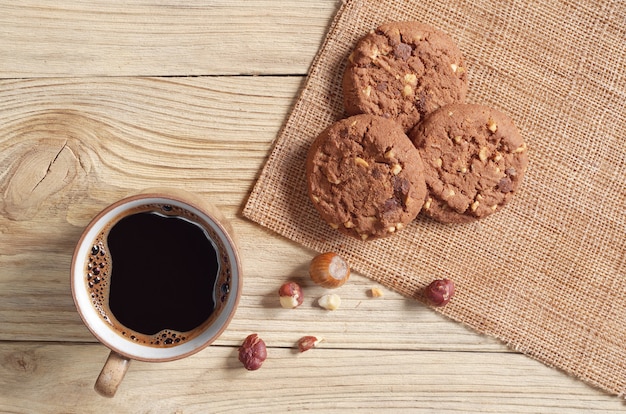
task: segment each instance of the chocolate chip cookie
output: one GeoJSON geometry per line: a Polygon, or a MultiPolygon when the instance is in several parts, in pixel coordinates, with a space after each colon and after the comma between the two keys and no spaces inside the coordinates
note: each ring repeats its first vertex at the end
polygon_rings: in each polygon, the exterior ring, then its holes
{"type": "Polygon", "coordinates": [[[499,210],[513,197],[521,183],[528,163],[527,148],[518,130],[510,118],[501,112],[483,105],[454,104],[441,108],[429,115],[409,133],[410,137],[420,153],[424,164],[426,181],[429,193],[422,210],[425,214],[441,222],[448,223],[464,223],[485,217],[499,210]]]}
{"type": "Polygon", "coordinates": [[[393,119],[401,124],[405,132],[410,130],[425,115],[445,105],[464,101],[468,86],[467,72],[462,54],[451,37],[429,25],[416,22],[392,22],[382,25],[359,40],[349,57],[342,84],[346,111],[350,115],[365,113],[377,115],[393,119]]]}
{"type": "Polygon", "coordinates": [[[371,240],[388,236],[402,229],[417,216],[424,202],[426,191],[422,162],[418,151],[399,125],[391,120],[368,114],[362,114],[340,120],[328,127],[318,136],[310,147],[306,161],[306,173],[309,196],[320,215],[332,227],[347,235],[364,240],[371,240]]]}

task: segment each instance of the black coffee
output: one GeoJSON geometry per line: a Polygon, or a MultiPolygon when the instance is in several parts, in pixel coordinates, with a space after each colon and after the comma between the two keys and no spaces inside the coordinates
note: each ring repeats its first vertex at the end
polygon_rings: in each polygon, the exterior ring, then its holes
{"type": "Polygon", "coordinates": [[[97,239],[90,251],[86,280],[91,293],[92,301],[104,319],[115,327],[120,334],[133,340],[155,346],[174,345],[191,338],[213,319],[213,315],[225,300],[230,289],[230,267],[222,246],[215,242],[218,238],[210,234],[195,215],[182,208],[158,204],[136,209],[115,220],[97,239]]]}

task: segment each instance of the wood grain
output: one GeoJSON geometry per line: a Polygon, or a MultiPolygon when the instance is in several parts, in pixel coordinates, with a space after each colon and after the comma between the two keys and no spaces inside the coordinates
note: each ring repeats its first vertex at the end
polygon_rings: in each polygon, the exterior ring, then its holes
{"type": "Polygon", "coordinates": [[[126,2],[122,1],[90,0],[78,2],[60,2],[53,0],[39,1],[0,1],[0,74],[6,78],[54,76],[155,76],[229,74],[305,74],[322,41],[331,18],[340,2],[336,0],[310,0],[304,5],[302,1],[242,0],[197,1],[186,2],[153,0],[126,2]]]}
{"type": "Polygon", "coordinates": [[[212,346],[185,360],[156,364],[132,362],[128,373],[115,398],[103,399],[90,388],[107,355],[102,346],[83,344],[66,345],[54,344],[8,343],[0,344],[0,388],[6,397],[0,400],[0,411],[16,413],[66,413],[108,412],[177,413],[270,412],[308,411],[329,413],[394,411],[399,410],[414,413],[460,412],[465,413],[563,413],[567,412],[614,413],[623,411],[623,402],[601,393],[565,375],[555,376],[551,369],[520,354],[502,354],[495,359],[493,353],[473,352],[381,351],[362,350],[357,352],[335,348],[333,343],[327,342],[314,349],[301,354],[291,347],[271,347],[263,367],[250,373],[240,367],[235,347],[212,346]]]}
{"type": "Polygon", "coordinates": [[[117,199],[147,187],[160,186],[182,187],[211,199],[232,221],[241,245],[245,273],[244,296],[236,316],[220,343],[237,344],[253,326],[282,347],[290,344],[305,333],[300,326],[331,338],[339,347],[394,349],[419,349],[472,347],[478,349],[503,349],[494,339],[479,336],[457,324],[448,324],[443,332],[428,332],[428,325],[443,321],[443,317],[390,291],[386,297],[376,301],[366,295],[372,283],[364,278],[353,277],[353,283],[338,290],[344,298],[341,310],[331,313],[323,311],[315,302],[325,291],[309,282],[306,266],[313,253],[269,233],[240,216],[240,210],[270,150],[272,142],[301,85],[301,78],[263,77],[210,77],[202,78],[120,78],[42,79],[0,82],[0,124],[5,126],[0,133],[0,214],[0,267],[0,340],[94,341],[75,311],[69,290],[69,266],[74,246],[84,226],[103,207],[117,199]],[[293,313],[280,308],[276,293],[278,285],[291,277],[306,286],[308,296],[304,306],[293,313]],[[409,310],[398,315],[397,308],[409,310]]]}
{"type": "Polygon", "coordinates": [[[241,208],[271,150],[275,138],[295,100],[340,0],[249,0],[210,1],[144,0],[131,2],[95,0],[68,2],[55,0],[11,2],[0,0],[0,412],[31,413],[137,412],[152,413],[315,411],[332,413],[385,411],[430,412],[609,413],[624,410],[623,402],[515,352],[494,339],[476,333],[386,288],[381,299],[368,296],[372,281],[356,273],[339,291],[343,305],[332,313],[317,307],[316,298],[327,292],[309,282],[305,268],[313,253],[241,217],[241,208]],[[72,301],[69,284],[70,255],[83,227],[101,208],[123,196],[154,185],[186,188],[214,202],[232,222],[240,242],[245,275],[244,290],[235,318],[216,344],[185,360],[160,364],[133,362],[116,398],[106,401],[91,389],[108,353],[83,326],[72,301]],[[258,332],[268,344],[270,357],[258,372],[243,371],[236,358],[238,344],[251,332],[258,332]],[[290,278],[304,284],[306,301],[296,310],[281,309],[276,293],[278,286],[290,278]],[[312,333],[326,338],[320,348],[298,355],[293,348],[297,339],[312,333]]]}

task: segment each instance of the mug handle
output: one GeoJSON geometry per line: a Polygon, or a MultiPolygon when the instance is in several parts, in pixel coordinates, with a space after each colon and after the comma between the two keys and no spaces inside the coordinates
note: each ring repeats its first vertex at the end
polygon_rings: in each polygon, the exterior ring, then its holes
{"type": "Polygon", "coordinates": [[[114,351],[111,351],[98,377],[94,386],[95,391],[101,395],[110,398],[114,396],[128,369],[130,363],[130,359],[114,351]]]}

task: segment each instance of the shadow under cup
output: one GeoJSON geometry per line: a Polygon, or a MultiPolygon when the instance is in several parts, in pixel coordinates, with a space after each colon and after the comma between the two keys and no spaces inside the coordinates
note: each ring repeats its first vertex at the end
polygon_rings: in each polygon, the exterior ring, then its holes
{"type": "MultiPolygon", "coordinates": [[[[96,385],[96,389],[101,395],[113,396],[126,371],[129,360],[160,362],[183,358],[201,350],[218,338],[233,317],[241,292],[241,266],[231,226],[217,208],[192,194],[178,190],[159,189],[123,199],[106,208],[95,217],[85,229],[75,249],[71,269],[71,284],[74,301],[82,320],[95,337],[112,351],[96,385]],[[168,326],[169,321],[156,331],[147,332],[121,322],[116,315],[125,320],[114,307],[114,293],[131,318],[135,314],[154,319],[175,311],[176,307],[186,306],[190,298],[176,297],[178,305],[165,297],[152,300],[155,295],[178,294],[178,287],[199,302],[198,313],[204,297],[210,309],[203,309],[201,315],[181,314],[184,331],[168,326]],[[123,269],[134,260],[138,262],[131,275],[138,269],[149,274],[139,276],[149,280],[170,260],[179,260],[180,270],[175,266],[150,283],[149,288],[139,287],[131,295],[150,294],[151,300],[133,300],[125,295],[127,286],[122,283],[123,269]],[[190,259],[200,261],[193,270],[202,270],[200,277],[209,279],[202,281],[188,279],[190,259]],[[176,234],[175,229],[181,226],[189,231],[202,234],[209,247],[202,245],[197,237],[191,239],[188,233],[176,234]],[[162,244],[165,248],[154,252],[141,250],[143,243],[137,242],[143,236],[157,247],[162,244]],[[105,387],[100,383],[102,377],[115,377],[119,379],[111,380],[105,387]],[[203,260],[213,260],[215,264],[203,270],[203,260]],[[166,253],[177,249],[180,256],[169,257],[166,253]],[[191,257],[184,257],[185,250],[192,250],[191,257]],[[113,240],[114,232],[125,233],[113,240]],[[106,374],[107,370],[117,370],[117,374],[106,374]],[[144,231],[145,235],[135,234],[144,231]]],[[[196,308],[190,307],[188,311],[195,312],[196,308]]]]}

